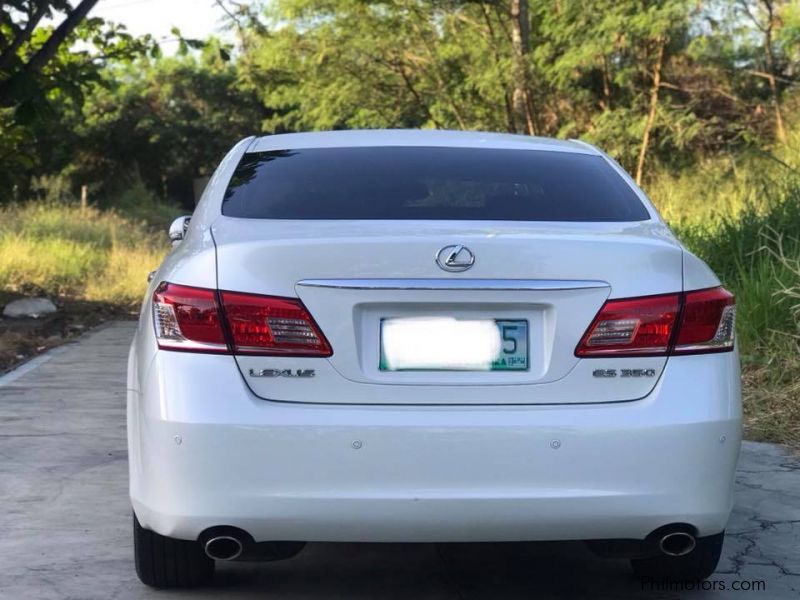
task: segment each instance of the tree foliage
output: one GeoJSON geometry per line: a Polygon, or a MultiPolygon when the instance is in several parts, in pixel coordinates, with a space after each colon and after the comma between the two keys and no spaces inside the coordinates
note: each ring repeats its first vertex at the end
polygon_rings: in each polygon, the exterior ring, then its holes
{"type": "Polygon", "coordinates": [[[230,51],[214,39],[205,44],[201,52],[156,59],[145,58],[105,71],[103,83],[83,106],[81,123],[75,127],[81,143],[77,151],[73,175],[82,181],[95,182],[100,190],[111,191],[120,185],[125,186],[140,178],[161,196],[191,201],[193,179],[206,177],[235,140],[252,134],[267,113],[255,96],[243,90],[236,90],[237,70],[228,59],[230,51]]]}
{"type": "Polygon", "coordinates": [[[513,2],[505,0],[487,2],[447,0],[274,0],[266,11],[267,32],[252,40],[239,65],[244,79],[276,113],[262,125],[268,131],[362,127],[426,127],[499,130],[585,138],[610,150],[630,170],[644,169],[647,145],[657,162],[678,166],[735,145],[764,142],[776,129],[776,122],[767,117],[771,100],[768,74],[776,76],[778,101],[798,80],[798,10],[795,4],[773,0],[716,0],[702,4],[687,0],[595,0],[591,10],[576,0],[559,0],[529,3],[528,41],[523,76],[516,69],[513,2]],[[533,125],[526,128],[514,106],[520,83],[531,108],[533,125]],[[763,31],[769,10],[773,15],[773,37],[765,46],[763,31]],[[775,55],[772,71],[764,65],[767,47],[775,55]]]}
{"type": "Polygon", "coordinates": [[[191,179],[207,174],[234,140],[249,134],[362,127],[423,127],[488,130],[583,138],[603,147],[641,180],[655,168],[681,168],[716,154],[783,141],[797,103],[800,77],[800,5],[790,0],[595,0],[590,7],[577,0],[277,0],[264,1],[216,0],[237,43],[231,47],[216,40],[189,40],[174,32],[181,42],[176,56],[165,57],[152,39],[131,37],[122,27],[89,16],[74,26],[42,69],[19,76],[58,30],[41,24],[40,12],[77,11],[85,2],[16,0],[0,10],[0,87],[15,79],[15,93],[0,98],[0,185],[23,189],[34,175],[63,173],[76,185],[87,182],[106,191],[136,176],[156,193],[191,201],[191,179]]]}
{"type": "Polygon", "coordinates": [[[0,45],[4,54],[0,76],[0,183],[8,192],[16,187],[23,195],[30,182],[30,176],[56,172],[73,158],[80,139],[76,131],[86,99],[104,84],[103,75],[110,66],[128,61],[153,49],[155,45],[151,37],[134,38],[121,26],[85,15],[95,2],[84,0],[73,7],[69,1],[21,0],[4,4],[0,14],[0,45]],[[58,26],[39,24],[44,17],[53,17],[55,10],[67,13],[58,26]]]}
{"type": "Polygon", "coordinates": [[[56,56],[59,50],[85,18],[98,0],[82,0],[73,7],[67,0],[16,0],[4,4],[0,13],[0,106],[6,106],[25,101],[40,88],[38,80],[43,70],[56,56]],[[47,30],[46,35],[41,35],[42,29],[36,28],[44,17],[52,17],[55,11],[61,11],[66,14],[57,27],[47,30]],[[32,39],[38,43],[31,44],[32,39]]]}

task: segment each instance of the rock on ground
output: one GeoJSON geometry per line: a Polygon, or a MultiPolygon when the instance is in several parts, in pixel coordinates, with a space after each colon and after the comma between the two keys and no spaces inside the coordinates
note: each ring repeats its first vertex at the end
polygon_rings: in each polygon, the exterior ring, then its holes
{"type": "Polygon", "coordinates": [[[30,317],[37,318],[44,315],[56,312],[57,308],[52,301],[46,298],[22,298],[10,302],[6,305],[3,311],[3,317],[13,317],[11,318],[30,317]]]}

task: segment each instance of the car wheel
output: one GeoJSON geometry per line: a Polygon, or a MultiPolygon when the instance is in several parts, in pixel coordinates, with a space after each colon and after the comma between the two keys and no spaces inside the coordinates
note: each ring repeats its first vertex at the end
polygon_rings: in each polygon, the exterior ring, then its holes
{"type": "Polygon", "coordinates": [[[724,537],[724,531],[718,534],[696,539],[696,546],[690,553],[684,556],[672,556],[662,555],[654,557],[638,559],[632,559],[631,563],[634,573],[642,577],[649,577],[668,578],[674,580],[703,580],[712,575],[716,568],[720,558],[724,537]]]}
{"type": "Polygon", "coordinates": [[[210,580],[214,571],[214,561],[206,556],[198,542],[170,538],[143,528],[134,514],[133,519],[133,528],[135,563],[136,571],[139,578],[146,585],[159,588],[184,587],[199,585],[210,580]]]}

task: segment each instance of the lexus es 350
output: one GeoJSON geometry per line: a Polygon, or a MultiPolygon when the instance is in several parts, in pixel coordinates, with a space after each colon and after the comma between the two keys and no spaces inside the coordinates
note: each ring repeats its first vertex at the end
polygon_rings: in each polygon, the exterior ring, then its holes
{"type": "Polygon", "coordinates": [[[175,246],[151,280],[129,357],[127,415],[136,566],[142,582],[162,588],[208,581],[218,560],[289,558],[309,542],[444,542],[584,540],[599,554],[628,558],[639,575],[705,579],[715,570],[732,501],[732,485],[740,444],[741,415],[739,361],[734,337],[735,299],[702,261],[682,247],[640,189],[612,159],[587,143],[498,134],[432,131],[343,131],[248,138],[237,144],[221,162],[191,218],[177,219],[170,231],[175,246]]]}

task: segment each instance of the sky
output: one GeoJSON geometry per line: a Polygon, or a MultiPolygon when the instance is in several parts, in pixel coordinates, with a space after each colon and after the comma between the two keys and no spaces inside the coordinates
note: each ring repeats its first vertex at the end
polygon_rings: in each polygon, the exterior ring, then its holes
{"type": "Polygon", "coordinates": [[[168,53],[175,51],[177,45],[170,31],[173,27],[178,27],[185,38],[204,38],[212,33],[218,33],[224,13],[212,0],[100,0],[90,13],[90,16],[96,16],[126,25],[129,32],[135,35],[150,33],[160,42],[164,51],[168,53]]]}

